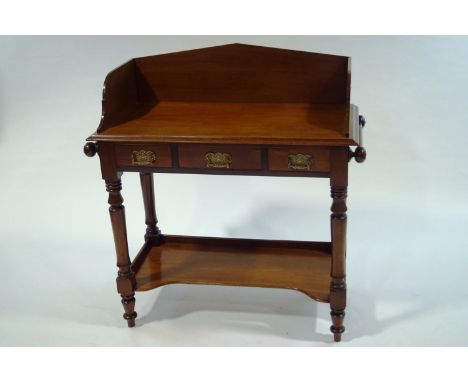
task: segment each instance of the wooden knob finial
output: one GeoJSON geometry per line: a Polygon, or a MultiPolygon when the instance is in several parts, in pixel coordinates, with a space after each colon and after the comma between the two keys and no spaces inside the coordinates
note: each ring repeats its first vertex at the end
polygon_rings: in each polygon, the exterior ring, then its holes
{"type": "Polygon", "coordinates": [[[359,125],[363,128],[365,127],[366,121],[363,115],[359,115],[359,125]]]}
{"type": "Polygon", "coordinates": [[[357,161],[355,162],[361,163],[365,161],[367,154],[365,148],[361,146],[359,146],[355,149],[354,153],[350,148],[349,153],[349,160],[354,157],[354,159],[357,161]]]}
{"type": "Polygon", "coordinates": [[[87,142],[84,146],[83,150],[86,156],[91,157],[92,157],[97,153],[98,149],[98,147],[96,143],[92,142],[87,142]]]}
{"type": "Polygon", "coordinates": [[[354,152],[354,157],[356,161],[356,162],[361,163],[365,161],[366,157],[366,151],[364,147],[358,146],[354,152]]]}

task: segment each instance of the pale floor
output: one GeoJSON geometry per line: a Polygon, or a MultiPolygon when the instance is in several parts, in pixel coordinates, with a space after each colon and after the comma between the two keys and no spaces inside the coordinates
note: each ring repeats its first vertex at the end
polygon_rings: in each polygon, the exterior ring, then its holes
{"type": "MultiPolygon", "coordinates": [[[[353,247],[352,238],[348,258],[348,275],[349,299],[345,322],[347,330],[340,345],[333,345],[330,331],[329,304],[318,303],[296,291],[256,288],[181,285],[170,285],[152,291],[136,293],[137,326],[129,330],[121,317],[123,312],[115,288],[115,270],[112,243],[91,239],[88,246],[85,239],[69,247],[48,241],[24,239],[20,244],[7,240],[2,244],[9,256],[2,255],[3,283],[2,313],[0,317],[0,345],[51,346],[341,346],[468,346],[468,335],[464,328],[468,314],[467,290],[464,275],[467,265],[466,257],[462,258],[458,249],[443,252],[439,251],[443,244],[433,239],[434,250],[430,251],[421,238],[416,238],[414,243],[420,252],[411,253],[403,249],[409,242],[400,230],[400,239],[380,248],[377,244],[384,234],[376,232],[367,245],[353,247]]],[[[111,241],[109,226],[102,226],[102,236],[111,241]]],[[[105,207],[96,214],[106,215],[105,207]]]]}
{"type": "Polygon", "coordinates": [[[287,291],[246,288],[195,286],[170,286],[154,293],[137,294],[138,318],[136,328],[127,329],[116,296],[111,293],[98,292],[85,288],[80,292],[70,290],[60,291],[61,296],[48,295],[39,297],[30,306],[2,312],[1,320],[0,346],[15,346],[330,346],[466,346],[468,342],[461,317],[466,317],[468,308],[466,302],[437,307],[415,303],[409,299],[386,298],[377,303],[368,296],[355,293],[351,290],[346,320],[347,331],[340,345],[333,345],[327,305],[315,303],[299,293],[287,291]],[[55,301],[43,302],[51,298],[55,301]]]}

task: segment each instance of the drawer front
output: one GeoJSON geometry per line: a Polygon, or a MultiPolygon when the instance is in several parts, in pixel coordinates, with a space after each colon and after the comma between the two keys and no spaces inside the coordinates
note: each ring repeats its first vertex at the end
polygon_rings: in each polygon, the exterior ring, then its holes
{"type": "Polygon", "coordinates": [[[179,145],[179,168],[185,168],[208,169],[223,170],[261,170],[261,147],[251,147],[227,145],[179,145]]]}
{"type": "Polygon", "coordinates": [[[170,146],[167,144],[128,144],[124,145],[117,145],[115,149],[117,165],[120,167],[141,167],[164,168],[168,168],[172,167],[172,159],[170,146]]]}
{"type": "Polygon", "coordinates": [[[330,168],[330,159],[329,150],[325,148],[295,147],[280,147],[276,148],[269,148],[268,153],[268,162],[269,170],[274,171],[289,171],[312,172],[329,172],[330,168]]]}

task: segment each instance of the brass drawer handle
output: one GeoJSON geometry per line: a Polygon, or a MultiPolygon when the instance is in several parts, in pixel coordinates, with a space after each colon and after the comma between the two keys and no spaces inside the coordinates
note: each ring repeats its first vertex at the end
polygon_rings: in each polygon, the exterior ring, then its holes
{"type": "Polygon", "coordinates": [[[154,152],[150,151],[140,150],[138,151],[133,151],[132,154],[132,165],[136,165],[141,166],[150,165],[156,160],[156,156],[154,152]]]}
{"type": "Polygon", "coordinates": [[[310,170],[313,163],[313,159],[311,155],[305,154],[292,154],[288,155],[287,160],[288,169],[299,170],[310,170]]]}
{"type": "Polygon", "coordinates": [[[228,153],[215,152],[210,152],[205,154],[206,166],[208,168],[225,168],[229,169],[232,162],[232,158],[230,154],[228,153]]]}

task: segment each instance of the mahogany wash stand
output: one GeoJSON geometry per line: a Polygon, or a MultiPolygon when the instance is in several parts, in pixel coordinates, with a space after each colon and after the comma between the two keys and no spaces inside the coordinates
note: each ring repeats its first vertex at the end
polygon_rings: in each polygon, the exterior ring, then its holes
{"type": "Polygon", "coordinates": [[[361,131],[365,123],[356,106],[350,104],[350,58],[339,56],[237,44],[226,45],[133,59],[109,73],[104,84],[101,121],[97,131],[87,139],[84,151],[87,156],[99,155],[102,175],[109,195],[108,202],[116,250],[118,271],[117,285],[129,327],[135,326],[135,291],[145,291],[170,283],[207,284],[295,289],[318,301],[330,303],[334,340],[341,341],[346,302],[346,285],[345,280],[348,162],[352,158],[361,163],[366,158],[361,131]],[[332,203],[331,208],[331,242],[311,242],[217,238],[163,235],[157,226],[152,173],[182,173],[330,178],[332,203]],[[122,193],[121,176],[124,171],[139,172],[146,217],[145,243],[132,262],[129,255],[122,193]]]}

